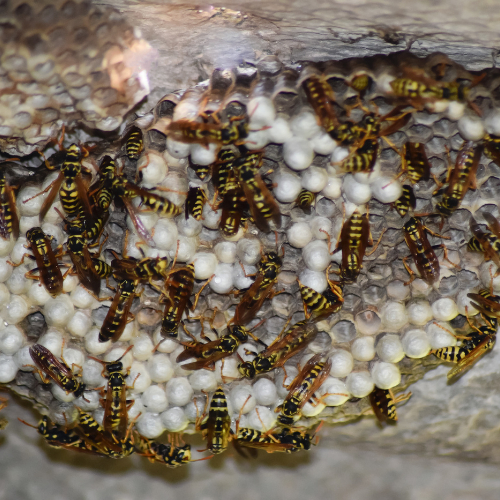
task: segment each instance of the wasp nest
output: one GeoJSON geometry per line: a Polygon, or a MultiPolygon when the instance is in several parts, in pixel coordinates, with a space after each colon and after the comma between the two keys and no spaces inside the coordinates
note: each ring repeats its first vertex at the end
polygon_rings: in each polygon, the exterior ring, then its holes
{"type": "MultiPolygon", "coordinates": [[[[101,259],[112,262],[111,250],[130,258],[175,259],[181,269],[194,264],[194,294],[200,291],[196,307],[170,337],[162,334],[162,293],[144,281],[130,310],[136,315],[115,342],[98,340],[111,302],[99,302],[72,274],[64,276],[63,293],[53,298],[42,285],[24,277],[34,264],[27,260],[21,264],[28,229],[39,225],[39,213],[48,193],[37,196],[58,176],[12,164],[10,171],[21,187],[17,194],[21,237],[0,242],[0,299],[2,322],[0,337],[0,382],[43,405],[57,425],[79,425],[77,407],[102,422],[104,412],[98,391],[87,391],[76,398],[56,384],[40,385],[29,349],[36,342],[73,367],[88,389],[107,386],[97,356],[108,362],[121,358],[127,377],[128,418],[142,438],[155,439],[164,434],[200,431],[206,397],[221,386],[225,392],[232,428],[267,431],[277,426],[277,409],[288,395],[288,387],[310,358],[328,364],[312,400],[304,401],[294,426],[305,429],[322,419],[337,421],[358,417],[371,407],[366,398],[376,389],[400,391],[437,363],[430,351],[461,344],[456,335],[471,331],[466,316],[482,325],[468,295],[484,288],[500,291],[496,268],[482,253],[468,250],[470,214],[475,216],[475,234],[481,236],[485,212],[498,218],[497,200],[500,192],[497,162],[490,159],[500,128],[496,71],[472,75],[439,53],[422,60],[407,54],[281,68],[272,58],[231,70],[216,70],[209,81],[164,97],[152,111],[132,121],[122,140],[97,143],[81,164],[96,175],[105,155],[112,157],[133,185],[132,194],[115,191],[101,259]],[[264,300],[245,323],[257,340],[249,338],[230,356],[198,369],[186,369],[176,360],[193,338],[202,343],[228,333],[237,312],[271,252],[284,253],[280,272],[270,286],[279,293],[264,300]],[[285,330],[305,318],[299,283],[320,294],[337,288],[335,313],[312,315],[308,324],[316,332],[315,339],[280,368],[248,380],[241,369],[285,330]],[[237,175],[245,195],[240,214],[249,218],[232,234],[220,227],[223,207],[218,206],[214,179],[223,151],[240,159],[257,152],[260,169],[249,182],[237,175]],[[425,214],[425,226],[444,237],[428,234],[431,245],[445,244],[436,251],[438,272],[432,279],[410,278],[409,271],[422,276],[422,266],[413,267],[412,251],[404,241],[415,214],[425,214]],[[464,147],[474,152],[476,189],[468,189],[458,207],[448,208],[445,189],[436,194],[436,179],[444,180],[449,166],[460,163],[464,147]],[[374,251],[365,255],[358,276],[348,280],[343,259],[349,237],[340,231],[354,214],[369,222],[374,251]],[[415,200],[408,199],[406,210],[396,210],[403,202],[402,151],[407,143],[421,143],[431,171],[413,186],[415,200]],[[327,132],[322,110],[306,92],[307,81],[325,82],[333,127],[327,132]],[[144,211],[127,201],[127,195],[148,206],[147,192],[166,198],[176,209],[144,211]],[[180,210],[194,187],[206,193],[201,218],[180,210]],[[263,217],[250,185],[258,177],[258,190],[273,193],[263,203],[273,217],[263,217]],[[367,131],[367,117],[388,127],[397,122],[390,134],[367,131]],[[346,124],[363,129],[351,143],[337,132],[346,124]],[[301,191],[306,190],[314,201],[304,208],[299,205],[301,191]],[[358,171],[344,172],[351,159],[359,158],[358,171]],[[327,271],[340,269],[341,277],[331,284],[327,271]],[[397,79],[406,78],[405,91],[397,96],[397,79]],[[129,211],[127,217],[119,207],[125,198],[129,211]],[[270,219],[281,223],[268,232],[270,219]],[[224,135],[230,128],[237,136],[224,135]]],[[[53,238],[53,245],[65,245],[67,238],[60,214],[64,208],[57,197],[40,227],[53,238]]],[[[170,273],[158,287],[180,286],[170,273]]],[[[111,294],[103,279],[100,292],[101,298],[111,294]]]]}

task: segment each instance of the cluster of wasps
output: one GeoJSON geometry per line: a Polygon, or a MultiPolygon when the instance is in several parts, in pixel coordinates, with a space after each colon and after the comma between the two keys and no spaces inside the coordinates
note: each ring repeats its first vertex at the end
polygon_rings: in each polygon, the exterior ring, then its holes
{"type": "MultiPolygon", "coordinates": [[[[195,284],[194,264],[177,265],[164,258],[135,259],[115,254],[110,266],[90,249],[100,247],[111,204],[126,209],[141,239],[154,248],[154,241],[136,214],[142,209],[173,218],[183,213],[199,221],[209,197],[201,187],[189,188],[184,208],[155,192],[138,186],[117,169],[114,157],[103,156],[94,182],[87,184],[80,164],[86,149],[74,144],[45,163],[53,170],[61,156],[59,177],[50,185],[39,216],[42,220],[59,193],[67,237],[66,247],[52,248],[51,239],[38,227],[30,229],[26,235],[37,269],[27,272],[27,278],[38,280],[54,298],[62,292],[63,279],[59,260],[66,254],[72,259],[67,272],[76,274],[83,286],[99,300],[102,279],[114,278],[117,282],[116,292],[99,334],[99,342],[118,341],[131,317],[130,310],[141,283],[157,288],[165,305],[161,327],[161,337],[178,341],[185,347],[176,360],[189,370],[214,369],[215,363],[232,355],[250,338],[264,347],[251,361],[242,361],[237,368],[243,377],[250,379],[282,367],[317,337],[317,323],[342,309],[344,287],[358,280],[367,247],[375,247],[370,231],[368,213],[355,212],[343,223],[335,251],[343,252],[336,282],[330,279],[331,267],[326,270],[328,287],[322,294],[299,282],[306,318],[285,329],[272,344],[266,345],[247,328],[267,300],[278,293],[275,288],[284,260],[279,250],[262,253],[253,284],[243,293],[225,333],[214,340],[183,342],[178,337],[184,314],[195,308],[205,282],[189,307],[195,284]],[[131,200],[140,200],[137,208],[131,200]]],[[[222,212],[219,229],[228,238],[252,223],[263,233],[281,229],[281,212],[262,171],[264,151],[251,151],[244,146],[249,133],[249,118],[246,113],[231,115],[222,110],[194,119],[171,120],[164,133],[179,142],[219,146],[216,162],[211,167],[189,164],[202,182],[210,177],[222,212]]],[[[445,81],[438,75],[423,75],[407,68],[391,84],[395,108],[383,117],[367,108],[359,121],[350,120],[349,112],[338,105],[332,87],[323,75],[309,75],[300,87],[324,129],[337,143],[351,150],[339,166],[342,172],[372,172],[378,156],[380,141],[408,124],[413,112],[440,100],[468,102],[468,91],[476,82],[445,81]]],[[[36,429],[50,445],[120,459],[135,452],[173,468],[191,461],[190,446],[173,439],[165,445],[141,436],[128,421],[127,383],[122,357],[112,362],[101,361],[108,386],[102,389],[103,426],[81,409],[76,424],[60,426],[43,417],[36,429]]],[[[315,393],[328,376],[332,363],[322,354],[315,354],[307,361],[287,389],[289,394],[278,408],[277,427],[266,432],[242,427],[232,432],[227,400],[222,386],[217,389],[196,422],[196,429],[202,433],[212,454],[222,453],[232,440],[236,447],[287,452],[309,450],[316,436],[294,425],[300,418],[305,404],[322,400],[315,393]]],[[[487,136],[480,144],[465,140],[443,183],[437,180],[436,194],[442,195],[435,208],[443,220],[457,210],[468,190],[476,188],[475,177],[482,151],[500,164],[500,137],[487,136]]],[[[437,357],[457,364],[448,376],[456,377],[494,346],[500,311],[500,298],[485,290],[469,295],[486,324],[478,328],[470,322],[473,332],[460,338],[461,345],[432,351],[437,357]]],[[[402,228],[410,253],[403,262],[410,276],[407,285],[418,276],[431,286],[439,280],[439,261],[426,233],[439,236],[425,225],[422,218],[428,214],[413,214],[402,228]],[[407,262],[413,259],[416,274],[407,262]]],[[[401,152],[402,174],[409,180],[394,207],[403,218],[416,209],[413,185],[432,177],[424,143],[407,142],[401,152]]],[[[78,398],[87,390],[63,359],[59,359],[46,348],[36,343],[30,349],[31,358],[43,381],[51,381],[78,398]]],[[[481,252],[500,267],[500,223],[487,213],[488,233],[471,217],[469,250],[481,252]]],[[[13,188],[0,176],[0,235],[5,238],[20,236],[13,188]]],[[[395,398],[392,391],[376,388],[370,396],[373,411],[380,421],[397,421],[396,404],[409,396],[395,398]]],[[[126,154],[131,162],[138,159],[144,147],[142,130],[134,126],[126,137],[126,154]]],[[[368,75],[357,75],[347,83],[359,93],[359,103],[372,82],[368,75]]],[[[310,212],[316,195],[302,190],[295,205],[310,212]]]]}

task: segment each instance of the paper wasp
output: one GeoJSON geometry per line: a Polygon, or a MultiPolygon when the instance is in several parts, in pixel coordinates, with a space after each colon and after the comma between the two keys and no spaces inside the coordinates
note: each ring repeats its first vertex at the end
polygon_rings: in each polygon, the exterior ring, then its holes
{"type": "Polygon", "coordinates": [[[111,305],[101,327],[99,335],[99,342],[106,342],[110,340],[114,342],[118,340],[122,334],[128,321],[129,312],[136,294],[136,288],[139,280],[133,280],[123,279],[119,284],[111,305]]]}
{"type": "Polygon", "coordinates": [[[296,205],[302,209],[306,213],[311,213],[311,209],[314,204],[316,199],[316,195],[310,191],[306,190],[307,189],[302,189],[298,196],[296,200],[296,205]]]}
{"type": "Polygon", "coordinates": [[[30,356],[38,369],[46,375],[44,376],[41,375],[43,383],[47,383],[49,378],[53,380],[56,384],[68,393],[72,393],[76,398],[82,395],[85,390],[85,385],[80,380],[81,376],[73,374],[71,370],[67,365],[63,358],[60,362],[47,348],[39,344],[34,344],[29,349],[30,356]]]}
{"type": "MultiPolygon", "coordinates": [[[[228,413],[227,400],[224,392],[220,386],[214,393],[211,400],[207,417],[202,416],[199,420],[196,425],[197,430],[201,430],[204,438],[207,440],[207,449],[214,454],[222,453],[227,447],[230,436],[230,432],[231,418],[228,413]]],[[[208,403],[207,398],[204,414],[208,403]]]]}
{"type": "Polygon", "coordinates": [[[305,348],[308,344],[314,340],[318,331],[314,324],[307,321],[299,321],[283,333],[271,344],[262,351],[250,362],[243,362],[237,368],[244,377],[252,379],[258,374],[269,372],[276,368],[283,366],[285,362],[298,352],[305,348]]]}
{"type": "Polygon", "coordinates": [[[314,321],[320,321],[337,312],[343,307],[343,291],[341,285],[331,281],[328,276],[329,267],[327,270],[327,277],[328,287],[323,293],[319,293],[310,287],[306,286],[299,282],[300,293],[304,306],[304,312],[307,320],[312,317],[314,321]],[[307,306],[312,311],[309,315],[307,312],[307,306]]]}
{"type": "Polygon", "coordinates": [[[465,195],[469,189],[476,189],[476,181],[475,177],[482,151],[482,146],[476,146],[473,141],[465,141],[458,153],[456,160],[455,167],[449,169],[445,183],[448,184],[440,202],[436,206],[437,211],[444,217],[450,216],[459,206],[465,195]]]}
{"type": "Polygon", "coordinates": [[[498,326],[498,320],[500,316],[500,296],[494,295],[484,288],[477,293],[470,293],[466,296],[477,302],[471,302],[471,305],[476,309],[494,326],[498,326]]]}
{"type": "Polygon", "coordinates": [[[281,406],[276,408],[275,412],[280,412],[278,418],[278,422],[283,425],[292,425],[294,421],[300,418],[302,407],[307,403],[314,393],[322,384],[328,376],[331,368],[331,360],[326,361],[322,361],[323,354],[316,354],[310,358],[288,388],[289,392],[281,406]]]}
{"type": "Polygon", "coordinates": [[[234,442],[238,446],[242,446],[255,449],[260,449],[269,453],[278,452],[293,453],[302,450],[309,450],[314,436],[308,434],[304,434],[299,431],[294,431],[288,427],[284,427],[278,431],[272,432],[264,432],[248,428],[243,428],[239,429],[234,442]]]}
{"type": "Polygon", "coordinates": [[[14,191],[12,186],[10,186],[6,178],[3,167],[0,171],[0,237],[7,240],[8,240],[12,234],[14,240],[17,240],[19,236],[19,218],[16,206],[14,191]]]}
{"type": "Polygon", "coordinates": [[[396,404],[407,400],[411,397],[412,393],[410,392],[394,398],[394,396],[391,390],[376,388],[370,393],[369,398],[373,412],[377,418],[379,422],[392,421],[394,422],[398,420],[396,408],[396,404]]]}
{"type": "Polygon", "coordinates": [[[470,226],[471,230],[474,235],[468,242],[468,250],[475,251],[483,253],[486,261],[492,260],[500,269],[500,223],[494,216],[486,212],[483,215],[492,233],[488,234],[485,234],[472,216],[470,220],[470,226]]]}
{"type": "Polygon", "coordinates": [[[233,322],[237,325],[244,325],[248,323],[253,319],[267,297],[271,297],[273,285],[275,284],[282,265],[282,258],[275,252],[269,252],[262,257],[258,267],[258,272],[255,281],[248,290],[244,294],[236,308],[233,322]]]}
{"type": "Polygon", "coordinates": [[[141,129],[133,125],[127,136],[126,143],[126,154],[130,160],[137,160],[142,152],[144,147],[143,138],[143,134],[141,129]]]}
{"type": "Polygon", "coordinates": [[[206,195],[201,187],[189,187],[188,194],[185,203],[185,216],[186,220],[191,216],[198,221],[201,219],[204,204],[207,199],[206,195]]]}
{"type": "Polygon", "coordinates": [[[425,145],[417,142],[408,142],[404,144],[403,155],[402,174],[406,173],[412,185],[422,180],[427,182],[430,178],[430,166],[425,149],[425,145]]]}
{"type": "Polygon", "coordinates": [[[176,446],[172,443],[164,444],[140,436],[139,447],[145,456],[152,462],[157,462],[163,464],[169,468],[175,468],[188,463],[191,461],[191,445],[187,444],[183,446],[176,446]]]}
{"type": "Polygon", "coordinates": [[[262,165],[262,152],[251,152],[234,160],[233,165],[238,180],[245,194],[246,200],[250,207],[250,211],[257,227],[264,232],[270,232],[269,220],[270,218],[278,229],[281,225],[281,213],[275,199],[262,179],[258,171],[262,165]]]}
{"type": "Polygon", "coordinates": [[[407,214],[409,210],[414,210],[416,206],[416,200],[412,186],[408,184],[402,186],[403,192],[399,199],[394,202],[394,206],[398,213],[403,217],[407,214]]]}

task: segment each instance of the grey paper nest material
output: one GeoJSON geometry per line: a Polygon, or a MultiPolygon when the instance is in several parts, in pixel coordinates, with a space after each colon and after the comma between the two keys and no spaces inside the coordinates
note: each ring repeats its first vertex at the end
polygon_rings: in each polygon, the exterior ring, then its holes
{"type": "Polygon", "coordinates": [[[25,155],[44,147],[49,140],[55,138],[63,125],[70,126],[77,123],[104,131],[114,130],[121,124],[125,113],[149,92],[146,69],[152,49],[114,9],[95,7],[90,1],[5,0],[0,3],[0,149],[12,155],[25,155]]]}

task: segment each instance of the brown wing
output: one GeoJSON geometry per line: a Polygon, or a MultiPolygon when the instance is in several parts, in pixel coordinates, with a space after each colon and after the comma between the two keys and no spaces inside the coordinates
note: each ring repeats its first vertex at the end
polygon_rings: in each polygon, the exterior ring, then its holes
{"type": "Polygon", "coordinates": [[[259,174],[254,177],[256,177],[256,181],[260,188],[264,197],[265,202],[267,207],[271,214],[271,218],[278,230],[281,226],[281,213],[278,205],[274,197],[259,174]]]}
{"type": "Polygon", "coordinates": [[[487,223],[492,233],[499,238],[500,238],[500,223],[491,213],[485,212],[483,216],[487,223]]]}
{"type": "Polygon", "coordinates": [[[190,358],[199,358],[203,356],[203,353],[211,350],[215,348],[220,343],[219,339],[205,343],[200,342],[192,345],[185,345],[184,351],[180,353],[176,359],[176,362],[181,362],[186,360],[190,358]]]}
{"type": "Polygon", "coordinates": [[[50,351],[40,344],[34,344],[29,349],[30,355],[36,366],[50,377],[54,382],[60,386],[60,382],[58,378],[58,374],[68,377],[70,379],[75,378],[72,372],[66,364],[58,360],[50,351]]]}
{"type": "Polygon", "coordinates": [[[263,217],[255,202],[254,203],[255,194],[254,190],[246,182],[241,182],[245,196],[249,204],[250,210],[251,213],[256,225],[261,231],[266,233],[270,232],[270,228],[269,223],[267,219],[263,217]]]}
{"type": "Polygon", "coordinates": [[[268,453],[279,452],[285,452],[294,448],[292,444],[288,443],[272,442],[250,442],[242,440],[236,440],[238,445],[241,446],[250,448],[263,450],[268,453]]]}
{"type": "Polygon", "coordinates": [[[136,211],[135,207],[131,204],[129,200],[123,197],[121,198],[130,217],[134,226],[136,229],[140,237],[152,248],[157,248],[151,235],[140,220],[136,215],[136,211]]]}
{"type": "Polygon", "coordinates": [[[494,344],[488,345],[495,337],[495,335],[487,335],[476,347],[457,363],[457,365],[451,369],[447,376],[448,379],[454,378],[467,369],[493,348],[494,344]]]}
{"type": "MultiPolygon", "coordinates": [[[[406,125],[410,121],[412,114],[411,112],[407,112],[402,116],[395,120],[392,120],[392,123],[380,131],[380,136],[387,136],[392,134],[396,132],[406,125]]],[[[387,120],[391,118],[396,111],[401,112],[400,108],[395,108],[395,109],[383,117],[382,116],[381,121],[387,120]]]]}
{"type": "Polygon", "coordinates": [[[276,352],[281,350],[289,344],[295,343],[300,337],[304,336],[304,341],[294,350],[292,355],[298,350],[304,347],[313,340],[318,331],[316,327],[313,323],[299,325],[294,325],[281,336],[280,336],[271,344],[259,354],[266,357],[276,352]]]}
{"type": "Polygon", "coordinates": [[[123,314],[121,319],[120,324],[116,331],[111,340],[115,342],[119,339],[125,328],[133,301],[135,295],[131,294],[126,300],[123,310],[123,314]]]}
{"type": "Polygon", "coordinates": [[[84,287],[91,291],[94,295],[98,296],[100,292],[100,278],[97,274],[91,259],[91,255],[86,247],[83,249],[84,254],[83,258],[77,255],[71,254],[71,258],[80,282],[84,287]]]}
{"type": "Polygon", "coordinates": [[[129,279],[133,280],[137,277],[135,271],[137,267],[138,261],[132,258],[126,258],[122,259],[116,258],[111,261],[111,266],[113,270],[113,274],[115,278],[122,279],[129,279]]]}
{"type": "Polygon", "coordinates": [[[236,308],[234,318],[234,324],[239,325],[244,325],[251,321],[262,305],[267,296],[271,292],[271,287],[268,287],[268,293],[261,292],[256,300],[256,298],[262,282],[264,278],[262,274],[258,274],[255,281],[247,292],[246,291],[236,308]]]}
{"type": "Polygon", "coordinates": [[[61,186],[64,179],[64,174],[61,172],[54,182],[47,197],[42,205],[40,212],[39,217],[40,222],[42,222],[46,214],[50,208],[59,192],[61,186]]]}
{"type": "Polygon", "coordinates": [[[486,316],[495,316],[500,317],[500,303],[494,301],[486,298],[479,294],[474,293],[470,293],[466,295],[473,300],[477,300],[477,303],[471,301],[471,305],[478,310],[478,311],[486,316]],[[489,307],[491,311],[485,309],[482,305],[489,307]]]}
{"type": "Polygon", "coordinates": [[[11,186],[7,186],[7,193],[8,201],[11,213],[12,221],[12,232],[14,239],[18,240],[19,234],[19,218],[17,210],[15,198],[13,190],[11,186]]]}
{"type": "Polygon", "coordinates": [[[93,221],[94,218],[90,202],[88,195],[88,188],[84,182],[81,174],[76,176],[75,181],[78,193],[79,200],[82,204],[86,217],[88,221],[93,221]]]}

